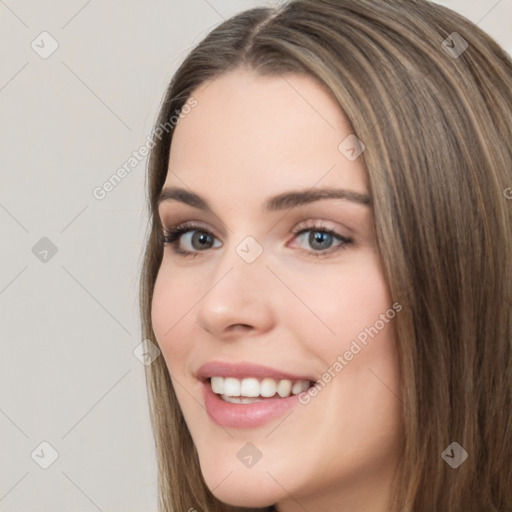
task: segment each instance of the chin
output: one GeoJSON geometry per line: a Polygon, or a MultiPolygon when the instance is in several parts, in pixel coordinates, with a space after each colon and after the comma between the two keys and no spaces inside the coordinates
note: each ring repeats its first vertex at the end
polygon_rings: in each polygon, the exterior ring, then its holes
{"type": "Polygon", "coordinates": [[[215,463],[212,467],[204,468],[201,465],[201,470],[206,484],[214,496],[223,503],[234,506],[253,508],[262,508],[271,506],[281,499],[283,491],[264,469],[256,470],[255,468],[243,469],[226,468],[226,470],[219,471],[219,465],[215,463]],[[220,474],[228,475],[223,480],[220,474]]]}

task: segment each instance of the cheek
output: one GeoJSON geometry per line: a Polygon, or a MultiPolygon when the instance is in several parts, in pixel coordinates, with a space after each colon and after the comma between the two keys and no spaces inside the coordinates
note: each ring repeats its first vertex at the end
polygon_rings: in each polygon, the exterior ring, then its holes
{"type": "Polygon", "coordinates": [[[186,342],[188,338],[187,313],[193,303],[193,287],[180,283],[175,273],[171,279],[166,270],[161,268],[156,280],[153,294],[151,314],[153,329],[163,355],[169,369],[174,376],[179,372],[183,372],[183,361],[191,344],[186,342]]]}
{"type": "Polygon", "coordinates": [[[366,330],[376,324],[381,338],[388,336],[389,326],[387,321],[382,325],[381,316],[391,309],[392,305],[387,286],[378,263],[372,254],[362,254],[357,263],[335,271],[323,272],[312,277],[301,278],[296,289],[298,295],[302,300],[303,304],[297,301],[294,307],[283,308],[282,313],[289,315],[288,322],[297,326],[297,332],[303,333],[300,338],[303,343],[313,344],[309,347],[327,363],[334,357],[350,347],[351,342],[359,336],[363,342],[368,335],[366,330]],[[313,314],[311,314],[305,309],[304,304],[313,314]]]}
{"type": "Polygon", "coordinates": [[[340,295],[338,303],[338,318],[342,318],[342,322],[338,321],[337,327],[342,335],[341,343],[347,351],[355,339],[363,347],[366,343],[378,335],[383,350],[388,351],[390,347],[388,341],[392,336],[390,321],[394,314],[386,282],[377,265],[369,265],[355,276],[348,282],[344,293],[340,295]]]}

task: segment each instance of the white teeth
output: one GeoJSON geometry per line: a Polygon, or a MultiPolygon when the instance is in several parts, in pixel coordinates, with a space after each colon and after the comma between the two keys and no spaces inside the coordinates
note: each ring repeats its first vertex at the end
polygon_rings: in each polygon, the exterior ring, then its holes
{"type": "Polygon", "coordinates": [[[255,397],[259,396],[260,392],[260,388],[259,381],[255,378],[246,378],[241,381],[240,395],[247,397],[255,397]]]}
{"type": "Polygon", "coordinates": [[[292,394],[294,394],[295,395],[307,390],[309,387],[309,382],[305,381],[297,381],[293,383],[292,390],[292,394]]]}
{"type": "Polygon", "coordinates": [[[277,387],[277,383],[275,379],[271,378],[264,378],[260,384],[260,395],[263,397],[271,397],[275,395],[276,393],[277,387]]]}
{"type": "Polygon", "coordinates": [[[292,382],[289,380],[281,380],[278,384],[277,388],[277,392],[281,397],[285,397],[290,396],[290,395],[292,388],[292,382]]]}
{"type": "Polygon", "coordinates": [[[245,404],[260,402],[263,400],[255,398],[236,397],[232,397],[225,395],[221,395],[221,398],[225,401],[232,403],[245,404]]]}
{"type": "Polygon", "coordinates": [[[276,394],[283,398],[289,397],[291,394],[296,395],[306,390],[310,387],[310,381],[306,380],[292,381],[288,379],[278,380],[271,378],[265,378],[260,381],[256,378],[252,378],[238,379],[231,377],[212,376],[210,381],[212,389],[216,394],[221,395],[224,400],[234,403],[251,403],[261,401],[255,398],[260,397],[267,398],[272,397],[276,394]]]}
{"type": "Polygon", "coordinates": [[[213,391],[218,394],[222,394],[224,387],[224,378],[222,377],[217,376],[211,378],[211,386],[213,391]]]}
{"type": "Polygon", "coordinates": [[[238,379],[229,377],[225,377],[223,384],[223,390],[218,392],[219,394],[223,394],[234,397],[240,396],[241,385],[241,381],[238,379]]]}

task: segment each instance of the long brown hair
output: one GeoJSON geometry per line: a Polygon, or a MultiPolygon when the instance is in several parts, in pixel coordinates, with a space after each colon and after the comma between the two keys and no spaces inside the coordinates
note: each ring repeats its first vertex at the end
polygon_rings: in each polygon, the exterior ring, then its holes
{"type": "MultiPolygon", "coordinates": [[[[187,57],[169,84],[156,125],[163,125],[182,108],[198,86],[234,68],[245,67],[267,76],[301,73],[315,78],[333,95],[366,148],[361,157],[368,176],[378,249],[392,298],[404,307],[396,319],[403,397],[404,449],[390,510],[439,512],[498,511],[512,510],[512,199],[512,123],[512,61],[502,48],[478,27],[450,10],[423,0],[294,0],[278,7],[255,8],[233,17],[214,29],[187,57]],[[455,440],[468,452],[468,460],[454,470],[440,455],[455,440]]],[[[220,503],[207,488],[201,474],[197,454],[180,409],[163,356],[146,369],[151,416],[158,458],[160,511],[231,511],[239,509],[220,503]]],[[[157,343],[151,324],[152,293],[162,256],[156,200],[167,175],[172,130],[167,130],[154,146],[149,159],[148,186],[150,222],[140,285],[142,336],[157,343]]]]}

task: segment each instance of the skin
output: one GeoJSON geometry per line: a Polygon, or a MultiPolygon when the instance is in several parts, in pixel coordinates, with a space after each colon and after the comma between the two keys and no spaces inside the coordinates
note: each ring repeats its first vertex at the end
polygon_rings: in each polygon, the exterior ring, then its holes
{"type": "Polygon", "coordinates": [[[393,320],[386,324],[368,343],[307,405],[300,404],[290,413],[258,428],[224,429],[213,422],[206,413],[199,382],[194,375],[199,366],[211,360],[246,361],[301,375],[313,375],[320,379],[363,329],[373,325],[392,305],[377,252],[371,207],[341,199],[327,199],[283,211],[263,213],[262,206],[268,197],[290,190],[329,186],[368,195],[368,184],[361,157],[351,162],[338,150],[339,143],[353,131],[335,100],[314,79],[298,75],[263,77],[239,68],[199,87],[193,94],[198,104],[175,128],[165,186],[182,186],[204,197],[212,207],[214,215],[170,199],[158,207],[164,227],[169,228],[187,221],[198,221],[215,237],[210,249],[203,250],[197,241],[191,246],[191,232],[181,237],[180,248],[198,253],[194,258],[184,258],[167,243],[154,289],[152,319],[155,333],[172,378],[178,399],[197,450],[205,482],[217,498],[226,503],[248,507],[261,507],[276,504],[280,512],[309,511],[386,511],[391,482],[400,454],[402,434],[399,376],[393,320]],[[296,237],[294,231],[319,225],[352,239],[354,243],[341,248],[336,238],[314,247],[308,239],[311,231],[296,237]],[[247,235],[256,239],[264,251],[252,264],[245,263],[235,249],[247,235]],[[238,451],[249,441],[261,451],[262,459],[249,469],[236,457],[238,451]],[[322,248],[331,254],[318,258],[322,248]]]}

